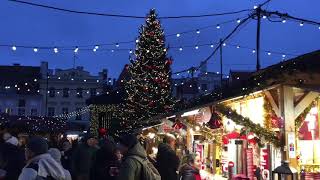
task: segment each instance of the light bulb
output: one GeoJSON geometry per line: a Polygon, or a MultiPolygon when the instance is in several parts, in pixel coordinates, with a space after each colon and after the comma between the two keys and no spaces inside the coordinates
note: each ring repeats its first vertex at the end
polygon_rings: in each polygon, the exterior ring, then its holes
{"type": "Polygon", "coordinates": [[[242,21],[239,19],[237,19],[237,23],[240,23],[242,21]]]}
{"type": "Polygon", "coordinates": [[[199,29],[195,31],[197,32],[195,33],[200,34],[200,30],[199,29]]]}
{"type": "Polygon", "coordinates": [[[285,58],[287,56],[283,54],[282,57],[285,58]]]}
{"type": "Polygon", "coordinates": [[[271,52],[266,53],[270,56],[271,54],[271,52]]]}
{"type": "Polygon", "coordinates": [[[241,47],[239,45],[235,48],[239,49],[241,47]]]}
{"type": "Polygon", "coordinates": [[[223,43],[223,46],[226,46],[226,43],[223,43]]]}
{"type": "Polygon", "coordinates": [[[58,48],[55,47],[54,49],[54,53],[58,53],[58,48]]]}
{"type": "Polygon", "coordinates": [[[97,50],[98,49],[94,48],[93,51],[96,52],[97,50]]]}
{"type": "Polygon", "coordinates": [[[195,49],[199,49],[199,46],[195,46],[195,49]]]}
{"type": "Polygon", "coordinates": [[[38,52],[38,48],[34,48],[33,50],[34,52],[38,52]]]}
{"type": "Polygon", "coordinates": [[[255,53],[257,51],[253,50],[252,49],[252,53],[255,53]]]}
{"type": "Polygon", "coordinates": [[[77,46],[74,50],[74,53],[78,53],[79,49],[77,46]]]}
{"type": "Polygon", "coordinates": [[[132,50],[130,50],[129,53],[132,54],[132,50]]]}
{"type": "Polygon", "coordinates": [[[116,45],[117,49],[119,46],[118,42],[116,45]]]}
{"type": "Polygon", "coordinates": [[[215,27],[218,29],[220,29],[221,28],[219,24],[215,27]]]}
{"type": "Polygon", "coordinates": [[[252,8],[257,9],[259,7],[256,5],[252,8]]]}
{"type": "Polygon", "coordinates": [[[114,51],[112,48],[111,52],[113,53],[114,51]]]}
{"type": "Polygon", "coordinates": [[[300,24],[301,28],[304,24],[302,21],[300,24]]]}
{"type": "Polygon", "coordinates": [[[135,42],[138,43],[139,41],[140,40],[136,39],[135,42]]]}
{"type": "Polygon", "coordinates": [[[12,46],[12,50],[15,51],[17,50],[16,46],[12,46]]]}
{"type": "Polygon", "coordinates": [[[263,18],[264,19],[266,19],[268,17],[264,15],[263,18]]]}
{"type": "Polygon", "coordinates": [[[286,23],[286,19],[284,19],[283,18],[282,23],[286,23]]]}
{"type": "Polygon", "coordinates": [[[182,51],[184,49],[181,47],[180,46],[179,51],[182,51]]]}
{"type": "Polygon", "coordinates": [[[215,45],[211,44],[210,47],[213,48],[214,46],[215,45]]]}
{"type": "Polygon", "coordinates": [[[181,37],[180,36],[179,32],[178,34],[176,34],[177,37],[181,37]]]}
{"type": "Polygon", "coordinates": [[[97,45],[96,44],[95,49],[99,49],[99,46],[97,45]]]}

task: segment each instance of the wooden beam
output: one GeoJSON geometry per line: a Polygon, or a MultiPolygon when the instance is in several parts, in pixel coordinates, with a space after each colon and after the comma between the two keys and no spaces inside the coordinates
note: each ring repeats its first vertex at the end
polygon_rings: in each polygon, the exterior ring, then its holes
{"type": "Polygon", "coordinates": [[[301,101],[295,106],[295,111],[294,109],[295,113],[294,118],[296,119],[307,107],[311,104],[313,100],[317,98],[319,95],[319,93],[311,91],[306,95],[305,95],[301,101]]]}
{"type": "Polygon", "coordinates": [[[278,106],[274,100],[274,99],[270,92],[269,91],[265,91],[265,94],[271,105],[273,109],[277,116],[277,117],[281,117],[281,114],[278,106]]]}

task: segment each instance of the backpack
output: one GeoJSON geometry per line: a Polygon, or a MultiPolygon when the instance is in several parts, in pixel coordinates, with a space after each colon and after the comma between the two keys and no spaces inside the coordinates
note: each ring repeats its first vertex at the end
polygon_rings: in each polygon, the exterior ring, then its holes
{"type": "Polygon", "coordinates": [[[146,158],[144,159],[140,157],[136,156],[130,156],[130,158],[137,160],[141,165],[141,176],[142,180],[161,180],[161,177],[159,173],[152,163],[146,158]]]}
{"type": "MultiPolygon", "coordinates": [[[[39,167],[37,163],[32,163],[28,165],[27,168],[30,168],[36,171],[37,173],[39,168],[39,167]]],[[[37,175],[36,180],[56,180],[54,178],[50,176],[46,177],[44,177],[37,175]]]]}

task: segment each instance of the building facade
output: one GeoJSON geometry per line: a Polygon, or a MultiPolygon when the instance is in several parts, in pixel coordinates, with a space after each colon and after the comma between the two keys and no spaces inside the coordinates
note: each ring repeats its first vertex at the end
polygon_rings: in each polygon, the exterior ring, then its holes
{"type": "Polygon", "coordinates": [[[64,70],[60,69],[55,69],[54,71],[48,68],[48,62],[42,62],[41,67],[40,93],[43,97],[42,105],[43,103],[42,109],[43,115],[54,116],[69,115],[68,120],[72,122],[88,123],[90,119],[89,111],[85,111],[86,106],[86,100],[91,97],[101,94],[103,91],[105,86],[109,81],[107,77],[107,70],[103,69],[97,76],[91,74],[87,71],[85,71],[83,67],[79,66],[76,68],[68,69],[64,70]]]}
{"type": "Polygon", "coordinates": [[[12,66],[0,66],[0,113],[6,113],[10,115],[27,116],[38,116],[43,114],[43,108],[42,110],[43,102],[43,96],[39,92],[39,79],[41,78],[40,69],[39,67],[25,66],[20,66],[20,64],[15,64],[12,66]]]}

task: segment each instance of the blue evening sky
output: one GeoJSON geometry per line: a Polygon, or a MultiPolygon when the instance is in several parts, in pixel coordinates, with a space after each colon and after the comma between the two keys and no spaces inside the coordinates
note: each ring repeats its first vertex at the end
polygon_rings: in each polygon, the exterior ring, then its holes
{"type": "MultiPolygon", "coordinates": [[[[106,43],[114,43],[123,41],[134,40],[138,34],[138,29],[144,20],[83,15],[67,13],[20,4],[4,0],[0,0],[0,44],[35,46],[70,46],[106,43]]],[[[64,8],[83,11],[144,16],[151,8],[155,8],[160,16],[196,15],[232,11],[251,8],[263,1],[259,0],[126,0],[25,0],[30,2],[39,3],[64,8]]],[[[284,24],[271,22],[263,19],[261,29],[261,47],[266,50],[275,51],[292,54],[302,54],[319,49],[320,31],[319,27],[309,25],[299,26],[299,22],[288,21],[284,24]]],[[[194,45],[216,42],[232,30],[237,22],[233,22],[221,26],[220,30],[214,27],[202,30],[199,35],[195,32],[181,35],[178,39],[176,36],[167,37],[167,42],[171,47],[192,46],[181,51],[177,49],[170,49],[169,53],[173,58],[173,72],[197,65],[211,53],[212,49],[208,46],[203,46],[196,50],[194,45]]],[[[16,63],[24,65],[39,65],[41,61],[48,61],[50,68],[73,68],[73,51],[67,50],[60,50],[56,55],[52,49],[44,50],[34,53],[32,49],[26,49],[18,48],[14,51],[7,47],[0,47],[0,64],[5,65],[16,63]]],[[[76,66],[84,66],[86,70],[95,74],[105,67],[109,70],[111,77],[117,77],[125,64],[129,62],[129,51],[117,51],[115,45],[100,47],[108,50],[94,52],[79,49],[78,57],[76,61],[76,66]],[[116,49],[112,53],[111,49],[116,49]]],[[[270,10],[275,10],[311,20],[320,21],[320,0],[272,0],[266,8],[270,10]]],[[[241,14],[218,17],[211,17],[191,19],[174,19],[161,21],[166,34],[176,33],[191,30],[210,25],[214,26],[220,22],[246,16],[247,12],[241,14]]],[[[224,71],[225,75],[230,69],[239,70],[255,70],[255,57],[252,50],[226,46],[223,51],[224,61],[224,71]]],[[[234,36],[227,43],[237,44],[254,48],[255,44],[256,21],[253,20],[234,36]]],[[[279,62],[282,58],[280,54],[268,54],[263,52],[261,58],[262,67],[279,62]]],[[[218,54],[209,61],[208,67],[210,71],[219,71],[218,54]]],[[[120,44],[120,48],[133,49],[135,44],[120,44]]]]}

